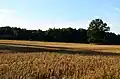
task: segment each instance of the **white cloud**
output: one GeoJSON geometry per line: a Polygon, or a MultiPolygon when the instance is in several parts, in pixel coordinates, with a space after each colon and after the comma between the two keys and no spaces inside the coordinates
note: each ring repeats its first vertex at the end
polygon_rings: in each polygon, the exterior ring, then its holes
{"type": "Polygon", "coordinates": [[[50,28],[55,28],[53,27],[58,28],[65,28],[69,27],[76,28],[84,28],[89,27],[85,24],[88,24],[87,21],[77,20],[79,21],[64,21],[50,20],[42,20],[38,19],[40,20],[35,20],[31,19],[25,20],[25,18],[23,17],[19,17],[14,14],[8,14],[4,16],[2,15],[0,15],[0,18],[3,18],[1,19],[0,20],[0,26],[4,26],[19,27],[29,29],[39,29],[46,30],[50,28]]]}
{"type": "Polygon", "coordinates": [[[66,28],[70,27],[75,28],[84,28],[88,27],[87,24],[88,24],[87,21],[77,20],[79,21],[58,21],[44,20],[38,20],[40,21],[36,21],[32,22],[29,28],[32,29],[38,29],[47,30],[49,28],[55,28],[53,27],[58,28],[66,28]]]}
{"type": "Polygon", "coordinates": [[[6,21],[11,18],[9,17],[13,15],[14,15],[15,10],[14,12],[14,10],[4,9],[0,9],[0,26],[5,26],[1,24],[7,23],[6,24],[10,21],[6,21]]]}
{"type": "Polygon", "coordinates": [[[0,14],[0,24],[5,16],[5,14],[0,14]]]}
{"type": "Polygon", "coordinates": [[[118,12],[120,12],[120,8],[114,7],[112,8],[118,12]]]}
{"type": "Polygon", "coordinates": [[[87,27],[86,23],[87,25],[87,21],[78,21],[80,20],[76,21],[70,21],[72,22],[68,21],[64,21],[50,20],[42,20],[44,19],[35,20],[31,19],[25,20],[25,17],[20,17],[16,16],[17,11],[16,13],[15,10],[4,9],[0,9],[0,26],[4,26],[19,27],[29,29],[38,29],[47,30],[49,28],[55,28],[53,27],[58,28],[65,28],[69,27],[76,28],[86,28],[87,27]]]}
{"type": "Polygon", "coordinates": [[[0,13],[11,13],[16,12],[14,10],[4,9],[0,9],[0,13]]]}

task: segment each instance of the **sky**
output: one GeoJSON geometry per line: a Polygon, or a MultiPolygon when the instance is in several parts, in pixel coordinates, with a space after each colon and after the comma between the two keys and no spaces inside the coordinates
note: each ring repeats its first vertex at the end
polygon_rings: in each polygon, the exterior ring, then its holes
{"type": "Polygon", "coordinates": [[[119,33],[120,34],[120,12],[120,4],[119,6],[120,0],[0,0],[0,27],[3,26],[19,27],[29,29],[39,29],[46,30],[50,28],[65,28],[69,27],[76,28],[82,28],[87,29],[89,24],[91,20],[99,18],[101,19],[109,25],[111,29],[111,32],[119,33]]]}

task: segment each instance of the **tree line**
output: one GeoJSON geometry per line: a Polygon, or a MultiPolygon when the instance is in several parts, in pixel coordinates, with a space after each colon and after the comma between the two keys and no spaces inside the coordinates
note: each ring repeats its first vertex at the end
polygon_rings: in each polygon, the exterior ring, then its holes
{"type": "Polygon", "coordinates": [[[45,31],[39,30],[41,29],[35,30],[29,30],[21,28],[13,27],[8,26],[0,27],[0,39],[21,40],[29,40],[40,41],[57,42],[63,42],[80,43],[90,43],[107,44],[120,44],[120,37],[119,33],[118,35],[114,33],[110,32],[108,31],[110,31],[110,27],[107,26],[107,23],[105,23],[100,19],[95,19],[91,21],[89,25],[88,29],[79,28],[79,29],[68,27],[70,28],[49,28],[49,29],[45,31]]]}

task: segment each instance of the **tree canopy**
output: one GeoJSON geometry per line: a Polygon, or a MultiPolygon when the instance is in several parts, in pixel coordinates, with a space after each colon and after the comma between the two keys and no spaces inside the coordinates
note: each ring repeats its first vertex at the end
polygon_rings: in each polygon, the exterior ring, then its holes
{"type": "Polygon", "coordinates": [[[45,31],[39,30],[41,29],[35,30],[29,30],[21,28],[13,27],[8,26],[0,27],[0,39],[4,39],[17,40],[31,40],[40,41],[57,42],[64,42],[81,43],[95,43],[112,44],[120,44],[120,37],[119,33],[117,36],[115,33],[109,32],[110,28],[110,27],[107,26],[107,23],[105,23],[100,19],[96,19],[91,21],[87,30],[82,28],[79,28],[79,29],[68,27],[70,28],[49,28],[49,29],[45,31]]]}
{"type": "Polygon", "coordinates": [[[92,42],[95,43],[93,42],[97,43],[95,42],[100,43],[105,41],[105,32],[110,30],[110,27],[107,27],[107,23],[105,23],[100,19],[94,19],[96,20],[92,20],[89,25],[87,32],[87,36],[89,37],[88,40],[88,42],[92,42]]]}

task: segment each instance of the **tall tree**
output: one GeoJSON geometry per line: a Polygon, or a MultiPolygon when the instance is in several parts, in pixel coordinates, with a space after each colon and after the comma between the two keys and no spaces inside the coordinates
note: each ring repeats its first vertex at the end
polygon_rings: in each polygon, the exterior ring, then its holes
{"type": "Polygon", "coordinates": [[[110,27],[107,27],[107,23],[105,23],[100,19],[94,19],[96,20],[92,20],[89,25],[87,33],[88,38],[88,42],[93,43],[100,43],[105,42],[105,32],[110,30],[110,27]]]}

